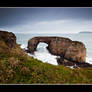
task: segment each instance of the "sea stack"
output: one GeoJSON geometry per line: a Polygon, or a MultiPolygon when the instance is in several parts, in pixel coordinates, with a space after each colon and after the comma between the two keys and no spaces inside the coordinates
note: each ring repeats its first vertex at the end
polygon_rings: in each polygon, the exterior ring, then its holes
{"type": "Polygon", "coordinates": [[[35,50],[36,52],[37,45],[41,42],[47,43],[48,45],[47,49],[48,49],[51,54],[55,55],[60,56],[59,60],[58,61],[59,64],[62,64],[62,62],[66,64],[67,64],[67,63],[71,65],[73,62],[73,66],[76,62],[79,63],[85,63],[86,59],[86,49],[85,45],[81,42],[77,41],[72,41],[71,39],[62,37],[35,37],[31,39],[28,41],[28,49],[29,53],[34,53],[35,50]]]}

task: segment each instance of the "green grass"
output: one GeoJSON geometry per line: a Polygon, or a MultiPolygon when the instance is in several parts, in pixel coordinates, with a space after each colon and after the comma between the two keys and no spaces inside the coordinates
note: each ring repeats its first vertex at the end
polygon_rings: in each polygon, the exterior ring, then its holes
{"type": "Polygon", "coordinates": [[[21,48],[17,45],[16,44],[16,48],[10,49],[6,49],[8,48],[5,44],[5,43],[1,42],[4,44],[0,45],[0,50],[1,48],[2,53],[0,53],[0,84],[91,84],[92,82],[92,68],[85,68],[81,69],[83,68],[77,69],[79,68],[72,69],[68,67],[58,65],[58,66],[53,65],[46,63],[44,63],[38,60],[28,56],[27,54],[23,52],[21,48]]]}

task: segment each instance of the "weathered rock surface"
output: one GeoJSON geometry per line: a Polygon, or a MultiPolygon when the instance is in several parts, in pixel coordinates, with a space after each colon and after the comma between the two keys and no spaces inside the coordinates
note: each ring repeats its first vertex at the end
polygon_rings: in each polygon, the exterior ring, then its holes
{"type": "Polygon", "coordinates": [[[79,67],[83,68],[88,67],[92,67],[92,65],[88,63],[84,62],[80,63],[81,62],[75,62],[65,59],[62,60],[62,58],[57,58],[57,61],[59,65],[70,66],[72,66],[74,68],[79,67]]]}
{"type": "Polygon", "coordinates": [[[71,40],[67,38],[57,37],[35,37],[31,39],[28,41],[28,48],[30,53],[34,53],[32,52],[36,51],[37,45],[40,43],[38,42],[43,42],[48,44],[48,47],[47,47],[50,52],[51,53],[55,55],[62,55],[70,44],[71,44],[72,41],[71,40]]]}
{"type": "Polygon", "coordinates": [[[51,54],[60,56],[61,57],[59,61],[58,59],[59,64],[62,63],[60,64],[64,63],[68,62],[66,63],[72,65],[76,62],[81,63],[85,63],[86,59],[86,50],[85,45],[81,42],[76,41],[72,41],[71,39],[60,37],[35,37],[31,39],[28,41],[28,50],[30,53],[34,53],[34,51],[36,51],[37,46],[39,43],[40,42],[44,42],[48,44],[48,47],[47,48],[51,54]]]}
{"type": "Polygon", "coordinates": [[[64,57],[65,58],[71,61],[76,61],[77,62],[84,63],[86,59],[86,49],[83,43],[77,41],[73,41],[69,47],[68,47],[64,57]]]}
{"type": "Polygon", "coordinates": [[[15,47],[16,43],[16,38],[15,34],[11,33],[13,32],[0,31],[0,40],[2,40],[7,44],[9,48],[11,48],[15,47]]]}

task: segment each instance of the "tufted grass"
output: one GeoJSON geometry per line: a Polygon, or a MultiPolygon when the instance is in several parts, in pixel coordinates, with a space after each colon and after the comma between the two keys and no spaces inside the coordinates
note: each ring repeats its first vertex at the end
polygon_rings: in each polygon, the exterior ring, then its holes
{"type": "Polygon", "coordinates": [[[71,69],[71,68],[60,65],[57,66],[46,63],[41,62],[41,61],[28,56],[19,46],[20,45],[16,45],[16,47],[12,49],[6,49],[8,48],[6,44],[2,41],[0,41],[0,43],[3,43],[0,46],[0,84],[91,84],[92,82],[92,68],[83,68],[77,69],[79,68],[71,69]]]}

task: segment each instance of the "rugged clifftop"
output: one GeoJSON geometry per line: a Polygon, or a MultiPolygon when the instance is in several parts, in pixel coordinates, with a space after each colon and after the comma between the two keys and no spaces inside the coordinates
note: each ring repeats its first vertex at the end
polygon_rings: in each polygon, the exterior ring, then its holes
{"type": "Polygon", "coordinates": [[[81,63],[85,63],[86,59],[86,50],[85,45],[81,42],[76,41],[72,41],[72,40],[68,38],[58,37],[35,37],[31,39],[28,41],[28,49],[30,53],[33,53],[36,49],[37,46],[39,42],[44,42],[48,44],[48,47],[47,48],[51,54],[57,55],[61,57],[60,60],[61,58],[60,62],[63,62],[67,60],[67,63],[69,61],[81,63]]]}
{"type": "Polygon", "coordinates": [[[11,33],[13,32],[0,31],[0,40],[4,41],[5,43],[6,44],[7,44],[9,48],[11,48],[15,47],[16,43],[16,38],[15,34],[11,33]]]}

